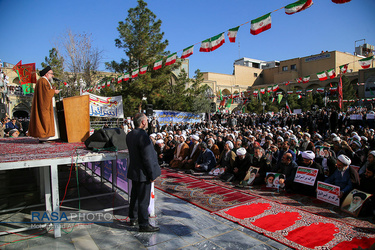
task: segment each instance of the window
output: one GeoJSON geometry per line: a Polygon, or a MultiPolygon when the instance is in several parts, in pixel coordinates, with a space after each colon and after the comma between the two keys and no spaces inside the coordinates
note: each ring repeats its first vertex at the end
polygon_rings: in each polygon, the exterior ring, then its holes
{"type": "Polygon", "coordinates": [[[290,66],[290,69],[293,70],[297,70],[296,65],[297,64],[294,64],[290,66]]]}
{"type": "Polygon", "coordinates": [[[282,69],[282,71],[288,71],[288,66],[283,66],[282,69]]]}
{"type": "Polygon", "coordinates": [[[258,77],[258,73],[254,73],[254,77],[258,77]]]}

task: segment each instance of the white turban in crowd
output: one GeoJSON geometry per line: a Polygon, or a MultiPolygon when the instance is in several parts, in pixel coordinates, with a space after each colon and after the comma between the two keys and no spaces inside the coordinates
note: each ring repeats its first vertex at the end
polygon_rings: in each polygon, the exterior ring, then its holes
{"type": "Polygon", "coordinates": [[[341,138],[337,136],[333,138],[332,141],[334,142],[338,141],[336,142],[341,142],[341,138]]]}
{"type": "MultiPolygon", "coordinates": [[[[232,142],[231,141],[227,141],[226,144],[228,144],[229,148],[232,150],[234,146],[232,142]]],[[[374,150],[374,152],[375,152],[375,151],[374,150]]]]}
{"type": "Polygon", "coordinates": [[[311,135],[308,133],[304,133],[304,135],[310,138],[311,138],[311,135]]]}
{"type": "Polygon", "coordinates": [[[163,144],[164,142],[164,140],[160,139],[156,141],[156,144],[163,144]]]}
{"type": "Polygon", "coordinates": [[[238,156],[242,156],[246,154],[246,149],[242,147],[238,149],[237,149],[236,153],[238,156]]]}
{"type": "Polygon", "coordinates": [[[315,153],[311,151],[303,151],[305,152],[301,152],[302,158],[306,159],[311,160],[315,159],[315,153]]]}
{"type": "Polygon", "coordinates": [[[198,136],[194,134],[195,135],[191,135],[191,138],[197,141],[199,140],[199,137],[198,136]]]}
{"type": "Polygon", "coordinates": [[[180,135],[180,137],[184,138],[184,141],[186,141],[186,136],[184,135],[180,135]]]}
{"type": "Polygon", "coordinates": [[[150,137],[155,138],[156,136],[156,134],[152,133],[154,134],[150,134],[150,137]]]}
{"type": "Polygon", "coordinates": [[[351,159],[347,156],[342,154],[338,156],[337,159],[341,162],[347,166],[349,166],[351,163],[351,159]]]}
{"type": "Polygon", "coordinates": [[[354,141],[351,143],[356,144],[360,149],[362,146],[362,144],[358,141],[354,141]]]}
{"type": "Polygon", "coordinates": [[[375,150],[371,151],[368,153],[371,154],[375,157],[375,150]]]}

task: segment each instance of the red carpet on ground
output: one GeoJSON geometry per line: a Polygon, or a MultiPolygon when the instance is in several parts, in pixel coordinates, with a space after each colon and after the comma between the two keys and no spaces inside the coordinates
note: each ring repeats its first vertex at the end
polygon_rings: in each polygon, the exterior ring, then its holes
{"type": "Polygon", "coordinates": [[[305,211],[261,198],[258,198],[251,201],[215,212],[218,215],[228,219],[248,228],[263,234],[284,244],[296,249],[330,249],[336,246],[341,247],[335,249],[351,249],[356,244],[356,246],[368,247],[375,243],[375,235],[371,234],[367,231],[335,220],[309,213],[305,211]]]}

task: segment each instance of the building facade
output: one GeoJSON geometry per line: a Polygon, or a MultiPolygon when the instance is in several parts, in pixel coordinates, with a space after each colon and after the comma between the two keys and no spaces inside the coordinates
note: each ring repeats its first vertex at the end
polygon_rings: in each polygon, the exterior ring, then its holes
{"type": "MultiPolygon", "coordinates": [[[[350,54],[345,52],[335,51],[326,52],[322,51],[321,53],[313,55],[281,61],[273,61],[269,62],[247,58],[242,58],[234,62],[234,71],[232,75],[207,72],[204,73],[204,82],[210,86],[216,95],[215,101],[217,106],[220,104],[220,92],[224,95],[234,95],[241,92],[246,92],[251,95],[254,91],[273,86],[277,84],[280,92],[286,92],[293,89],[305,91],[311,88],[314,93],[319,88],[325,88],[326,92],[332,86],[337,86],[339,79],[340,66],[348,63],[348,70],[346,74],[353,86],[355,90],[359,90],[359,98],[364,98],[365,94],[363,90],[365,87],[360,88],[357,83],[366,81],[366,73],[363,79],[359,79],[359,72],[363,71],[358,61],[365,57],[350,54]],[[321,82],[316,74],[320,72],[329,70],[334,69],[336,73],[336,77],[321,82]],[[301,79],[308,76],[310,77],[309,83],[299,83],[297,79],[301,79]]],[[[230,111],[234,109],[241,103],[240,101],[231,105],[230,111]]]]}

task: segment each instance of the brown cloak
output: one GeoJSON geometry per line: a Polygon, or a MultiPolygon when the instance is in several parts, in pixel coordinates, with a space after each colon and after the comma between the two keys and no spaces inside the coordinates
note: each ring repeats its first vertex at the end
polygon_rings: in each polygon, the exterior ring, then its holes
{"type": "Polygon", "coordinates": [[[54,118],[54,114],[52,100],[55,94],[55,90],[51,88],[51,86],[47,79],[42,76],[37,82],[34,92],[34,95],[32,103],[31,113],[29,127],[28,131],[29,136],[40,138],[52,137],[55,135],[54,118]]]}

